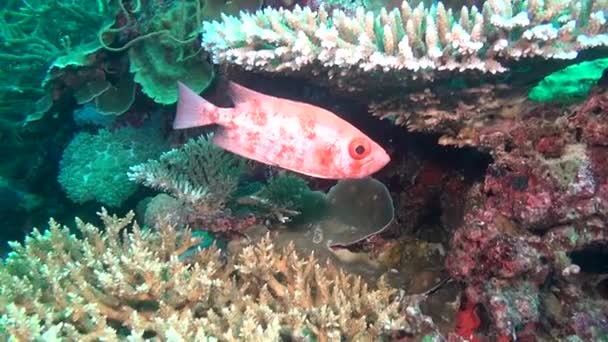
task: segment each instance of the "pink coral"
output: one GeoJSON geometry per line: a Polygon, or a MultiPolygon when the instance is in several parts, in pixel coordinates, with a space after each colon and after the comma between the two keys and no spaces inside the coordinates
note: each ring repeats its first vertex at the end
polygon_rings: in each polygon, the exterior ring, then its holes
{"type": "Polygon", "coordinates": [[[558,295],[565,303],[578,303],[568,310],[568,318],[561,317],[560,331],[554,329],[553,334],[563,337],[573,333],[594,339],[597,335],[604,315],[595,309],[588,313],[585,308],[597,308],[598,304],[582,291],[571,280],[581,268],[571,266],[570,253],[598,244],[608,245],[608,125],[606,121],[608,106],[608,92],[597,93],[581,106],[571,108],[576,113],[570,120],[563,120],[568,111],[558,111],[549,107],[537,108],[535,115],[509,125],[489,135],[481,135],[479,141],[494,152],[495,160],[488,170],[483,186],[473,191],[473,199],[479,203],[466,213],[463,225],[454,233],[446,265],[453,277],[466,281],[471,300],[481,303],[487,308],[497,333],[509,336],[519,329],[536,329],[545,318],[540,316],[540,305],[547,305],[542,287],[548,279],[561,279],[558,287],[575,289],[558,295]]]}

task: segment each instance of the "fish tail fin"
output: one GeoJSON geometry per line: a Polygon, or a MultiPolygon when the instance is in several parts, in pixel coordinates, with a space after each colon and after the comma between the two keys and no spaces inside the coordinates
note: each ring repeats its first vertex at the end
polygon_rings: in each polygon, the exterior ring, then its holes
{"type": "Polygon", "coordinates": [[[182,129],[210,125],[218,122],[219,116],[220,108],[211,103],[200,96],[183,83],[178,82],[178,99],[177,110],[173,125],[173,129],[182,129]]]}

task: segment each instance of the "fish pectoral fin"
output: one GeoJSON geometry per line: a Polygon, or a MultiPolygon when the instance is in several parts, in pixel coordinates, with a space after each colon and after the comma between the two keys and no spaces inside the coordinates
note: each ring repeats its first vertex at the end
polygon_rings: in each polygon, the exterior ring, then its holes
{"type": "Polygon", "coordinates": [[[253,100],[274,99],[272,96],[260,93],[250,89],[229,80],[228,85],[228,93],[231,98],[236,106],[240,103],[248,102],[253,100]]]}

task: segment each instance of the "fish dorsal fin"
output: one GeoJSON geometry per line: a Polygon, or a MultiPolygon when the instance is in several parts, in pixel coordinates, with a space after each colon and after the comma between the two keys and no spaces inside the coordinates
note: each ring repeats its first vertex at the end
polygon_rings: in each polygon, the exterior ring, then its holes
{"type": "Polygon", "coordinates": [[[231,81],[228,84],[228,93],[235,105],[242,103],[251,101],[255,99],[264,99],[262,98],[271,99],[276,99],[269,95],[263,94],[250,89],[231,81]]]}

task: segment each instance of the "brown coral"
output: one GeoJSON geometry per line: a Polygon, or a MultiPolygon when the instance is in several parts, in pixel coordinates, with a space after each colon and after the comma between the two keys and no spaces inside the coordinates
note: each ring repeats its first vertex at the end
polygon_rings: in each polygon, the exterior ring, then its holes
{"type": "Polygon", "coordinates": [[[442,134],[439,140],[440,145],[469,146],[480,146],[482,137],[501,130],[521,114],[528,105],[525,92],[503,84],[486,84],[461,90],[438,87],[410,93],[386,100],[370,103],[370,113],[382,119],[391,119],[395,124],[405,126],[412,131],[438,133],[442,134]]]}
{"type": "Polygon", "coordinates": [[[54,339],[85,340],[159,337],[163,339],[208,340],[276,340],[287,334],[296,337],[315,335],[318,340],[374,339],[393,330],[413,332],[413,313],[419,312],[408,298],[404,298],[380,281],[376,289],[371,289],[360,278],[345,274],[330,265],[320,266],[313,256],[303,260],[296,254],[292,245],[280,251],[276,251],[268,236],[255,245],[248,246],[225,262],[217,249],[197,251],[187,258],[183,254],[198,244],[188,231],[178,233],[166,223],[153,231],[142,228],[133,221],[134,214],[130,212],[122,219],[102,211],[100,215],[106,230],[76,219],[80,238],[71,234],[68,228],[50,220],[50,229],[43,233],[35,230],[23,244],[12,243],[13,251],[0,267],[0,336],[11,336],[19,340],[54,339]]]}

